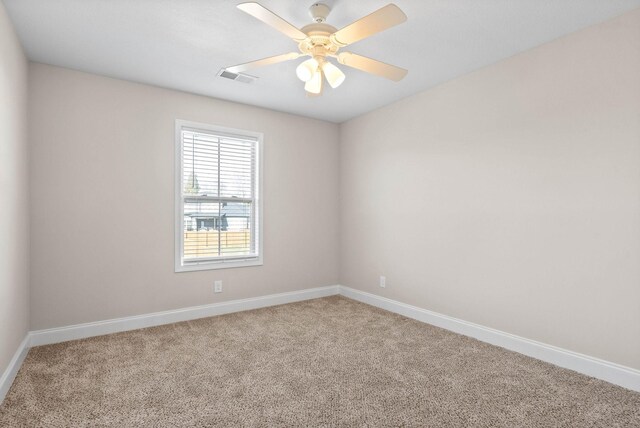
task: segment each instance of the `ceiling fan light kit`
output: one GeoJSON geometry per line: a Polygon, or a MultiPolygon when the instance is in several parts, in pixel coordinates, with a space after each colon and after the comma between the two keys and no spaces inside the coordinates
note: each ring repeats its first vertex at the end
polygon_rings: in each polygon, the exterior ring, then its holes
{"type": "Polygon", "coordinates": [[[310,58],[300,63],[296,69],[296,73],[298,77],[301,81],[306,82],[310,80],[313,76],[319,66],[318,62],[314,58],[310,58]]]}
{"type": "Polygon", "coordinates": [[[319,69],[317,69],[310,80],[305,83],[305,89],[307,93],[317,95],[321,94],[323,87],[322,71],[319,69]]]}
{"type": "Polygon", "coordinates": [[[346,77],[344,73],[336,66],[328,61],[322,62],[322,71],[331,87],[335,89],[343,83],[346,77]]]}
{"type": "Polygon", "coordinates": [[[294,40],[298,45],[299,53],[294,52],[275,56],[226,68],[228,72],[239,73],[257,67],[269,65],[305,56],[310,57],[296,67],[296,76],[303,82],[308,96],[321,96],[324,78],[334,90],[343,83],[346,75],[336,66],[327,58],[334,58],[341,64],[396,81],[401,80],[407,74],[407,70],[369,58],[348,52],[338,52],[341,48],[406,21],[407,17],[396,5],[390,4],[339,30],[325,22],[330,12],[329,6],[321,3],[314,3],[308,11],[314,22],[300,29],[297,28],[279,16],[255,2],[240,3],[237,7],[259,20],[271,26],[294,40]]]}

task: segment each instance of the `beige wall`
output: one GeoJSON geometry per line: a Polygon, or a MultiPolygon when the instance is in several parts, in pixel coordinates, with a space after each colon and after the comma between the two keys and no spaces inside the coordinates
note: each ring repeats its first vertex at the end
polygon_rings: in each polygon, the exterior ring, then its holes
{"type": "Polygon", "coordinates": [[[27,91],[27,62],[2,3],[0,1],[0,193],[1,197],[0,210],[0,377],[29,329],[29,282],[28,255],[29,247],[28,224],[28,183],[27,160],[26,115],[27,91]]]}
{"type": "Polygon", "coordinates": [[[640,369],[640,9],[619,18],[560,39],[341,125],[341,284],[346,285],[504,331],[640,369]],[[387,288],[378,287],[378,275],[387,275],[387,288]]]}
{"type": "Polygon", "coordinates": [[[32,274],[31,329],[40,329],[335,284],[338,279],[338,204],[338,125],[184,93],[116,80],[40,64],[30,64],[30,83],[32,274]],[[174,273],[174,119],[182,119],[264,132],[264,266],[180,273],[174,273]],[[213,282],[216,278],[223,280],[223,294],[213,294],[213,282]]]}

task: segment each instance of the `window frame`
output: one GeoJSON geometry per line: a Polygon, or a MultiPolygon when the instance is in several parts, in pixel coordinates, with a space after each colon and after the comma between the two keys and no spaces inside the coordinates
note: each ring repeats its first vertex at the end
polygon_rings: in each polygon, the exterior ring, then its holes
{"type": "Polygon", "coordinates": [[[174,238],[174,250],[175,273],[182,272],[256,266],[263,265],[263,218],[263,134],[259,132],[238,129],[191,121],[175,119],[174,156],[174,227],[175,231],[174,238]],[[183,260],[184,220],[184,198],[182,192],[183,188],[182,153],[183,148],[182,135],[183,129],[188,129],[225,136],[243,137],[256,139],[256,162],[255,185],[254,208],[256,213],[255,228],[255,235],[257,256],[238,260],[241,257],[229,258],[223,258],[216,260],[206,260],[184,264],[183,260]]]}

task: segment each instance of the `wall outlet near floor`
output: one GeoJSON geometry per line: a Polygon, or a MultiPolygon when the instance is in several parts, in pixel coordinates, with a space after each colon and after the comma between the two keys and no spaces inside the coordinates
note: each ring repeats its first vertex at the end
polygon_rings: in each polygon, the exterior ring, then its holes
{"type": "Polygon", "coordinates": [[[222,291],[222,282],[221,280],[217,280],[215,281],[214,282],[214,293],[221,293],[222,291]]]}
{"type": "Polygon", "coordinates": [[[379,286],[383,288],[387,287],[386,286],[386,277],[384,276],[380,276],[379,279],[379,286]]]}

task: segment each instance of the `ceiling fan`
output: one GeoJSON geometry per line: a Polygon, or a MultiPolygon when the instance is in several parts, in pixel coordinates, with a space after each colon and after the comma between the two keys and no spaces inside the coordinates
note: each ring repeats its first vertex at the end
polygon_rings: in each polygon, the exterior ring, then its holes
{"type": "Polygon", "coordinates": [[[296,73],[299,79],[305,82],[305,89],[308,96],[318,96],[322,93],[324,77],[332,88],[337,88],[345,79],[344,73],[327,58],[335,58],[340,64],[396,81],[405,77],[408,70],[349,52],[337,52],[342,48],[406,21],[407,17],[400,8],[393,4],[389,4],[339,30],[325,22],[331,10],[327,5],[320,3],[313,4],[308,11],[315,22],[299,29],[256,2],[248,2],[236,5],[239,9],[267,24],[294,40],[298,45],[299,52],[287,53],[229,67],[224,70],[234,73],[241,73],[254,68],[296,59],[305,56],[310,57],[297,66],[296,73]]]}

